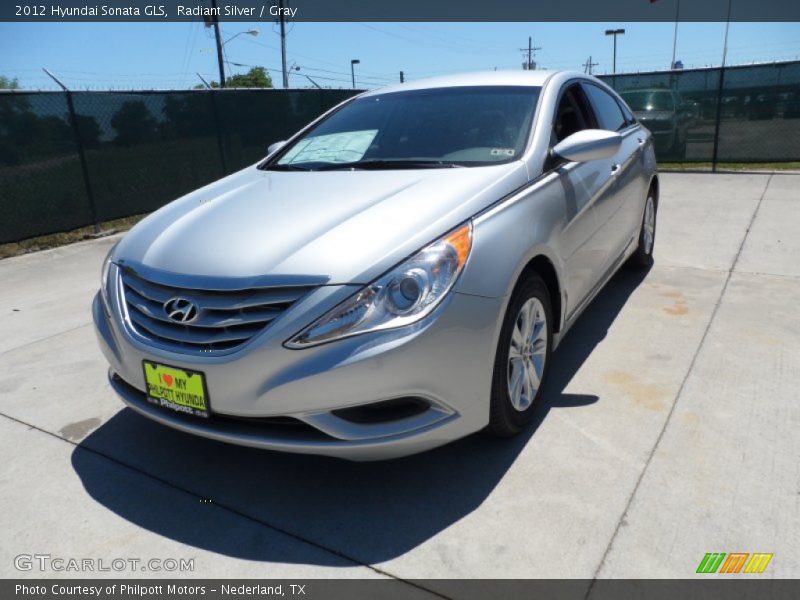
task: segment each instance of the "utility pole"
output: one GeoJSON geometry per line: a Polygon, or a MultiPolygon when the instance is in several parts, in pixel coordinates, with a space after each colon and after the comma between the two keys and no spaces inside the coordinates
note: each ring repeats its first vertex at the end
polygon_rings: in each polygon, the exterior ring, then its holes
{"type": "Polygon", "coordinates": [[[721,119],[722,97],[724,89],[725,70],[727,54],[729,29],[732,4],[732,0],[728,0],[725,34],[724,36],[722,60],[721,64],[717,94],[717,98],[714,139],[713,143],[712,160],[712,171],[716,173],[718,160],[719,135],[721,119]]]}
{"type": "Polygon", "coordinates": [[[214,16],[211,17],[215,33],[216,46],[220,81],[220,88],[226,88],[225,79],[222,45],[219,26],[219,17],[217,15],[219,11],[217,0],[211,0],[214,16]]]}
{"type": "Polygon", "coordinates": [[[523,66],[523,70],[534,70],[536,65],[533,59],[536,50],[542,49],[542,47],[534,47],[532,44],[532,39],[529,35],[528,42],[528,47],[519,49],[523,52],[527,52],[527,62],[523,66]]]}
{"type": "Polygon", "coordinates": [[[584,73],[589,74],[590,74],[591,76],[593,67],[599,65],[599,63],[596,63],[592,62],[592,56],[590,55],[588,59],[584,64],[584,73]]]}
{"type": "Polygon", "coordinates": [[[404,83],[404,72],[401,70],[399,73],[400,79],[400,83],[404,83]]]}
{"type": "Polygon", "coordinates": [[[727,53],[728,47],[728,37],[729,31],[732,2],[733,1],[729,0],[728,5],[724,38],[723,51],[721,67],[724,72],[726,64],[727,53]]]}
{"type": "Polygon", "coordinates": [[[354,69],[354,65],[359,64],[360,64],[360,60],[358,59],[353,59],[350,61],[351,67],[352,89],[353,88],[354,90],[356,86],[355,83],[354,69]]]}
{"type": "Polygon", "coordinates": [[[617,43],[617,35],[625,35],[625,29],[614,29],[612,30],[606,30],[605,33],[606,36],[613,35],[613,69],[612,73],[616,75],[616,65],[617,43]]]}
{"type": "Polygon", "coordinates": [[[282,72],[283,85],[284,89],[288,88],[288,77],[286,53],[286,37],[285,28],[284,5],[284,0],[278,0],[281,44],[282,72]]]}
{"type": "Polygon", "coordinates": [[[680,12],[680,0],[676,0],[676,10],[674,32],[673,41],[672,62],[671,60],[670,70],[675,70],[676,52],[677,39],[679,16],[680,12]]]}
{"type": "Polygon", "coordinates": [[[527,66],[527,70],[531,70],[532,56],[532,40],[531,36],[529,36],[528,43],[528,53],[527,66]]]}

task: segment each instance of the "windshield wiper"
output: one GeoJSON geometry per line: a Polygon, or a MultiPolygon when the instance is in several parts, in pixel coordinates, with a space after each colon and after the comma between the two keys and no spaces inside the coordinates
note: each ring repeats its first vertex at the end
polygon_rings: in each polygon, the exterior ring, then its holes
{"type": "Polygon", "coordinates": [[[349,162],[325,164],[317,167],[315,170],[346,170],[350,169],[363,170],[404,169],[456,168],[464,166],[457,163],[448,161],[438,160],[372,159],[349,162]]]}
{"type": "Polygon", "coordinates": [[[311,171],[315,169],[309,167],[292,164],[278,164],[274,164],[263,167],[264,170],[285,171],[311,171]]]}

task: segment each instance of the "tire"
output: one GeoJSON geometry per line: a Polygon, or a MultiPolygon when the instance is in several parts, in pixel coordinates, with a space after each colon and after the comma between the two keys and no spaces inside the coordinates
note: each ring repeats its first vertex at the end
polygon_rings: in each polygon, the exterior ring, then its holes
{"type": "Polygon", "coordinates": [[[630,264],[636,267],[645,268],[652,266],[653,262],[653,251],[656,233],[657,213],[658,203],[654,189],[651,187],[648,191],[640,229],[638,244],[637,248],[630,258],[630,264]],[[652,215],[652,228],[649,234],[649,240],[647,239],[648,233],[648,218],[652,215]],[[652,211],[650,214],[648,210],[652,211]]]}
{"type": "Polygon", "coordinates": [[[486,431],[497,437],[509,437],[518,433],[531,421],[542,396],[549,370],[552,346],[552,310],[547,286],[539,275],[535,273],[525,279],[514,293],[508,306],[499,338],[495,359],[491,394],[490,421],[486,431]],[[517,350],[515,359],[510,360],[512,348],[512,335],[517,350]],[[527,323],[522,312],[524,308],[528,317],[527,323]],[[540,381],[536,387],[533,375],[540,381]],[[512,389],[520,391],[512,397],[512,389]],[[526,330],[530,335],[524,336],[526,330]]]}

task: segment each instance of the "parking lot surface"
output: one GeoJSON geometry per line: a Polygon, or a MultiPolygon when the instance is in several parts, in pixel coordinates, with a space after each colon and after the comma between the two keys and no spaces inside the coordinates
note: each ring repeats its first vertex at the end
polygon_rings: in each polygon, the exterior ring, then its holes
{"type": "Polygon", "coordinates": [[[587,310],[555,355],[545,400],[534,427],[516,439],[500,441],[477,435],[425,454],[389,462],[357,464],[332,459],[278,454],[199,439],[155,424],[122,407],[106,382],[106,364],[95,343],[89,312],[103,257],[115,240],[108,238],[0,261],[0,451],[5,458],[0,481],[0,577],[50,576],[232,577],[556,578],[691,577],[706,552],[769,552],[775,555],[762,577],[800,578],[800,215],[800,174],[664,174],[654,264],[648,273],[622,270],[587,310]],[[38,553],[67,558],[194,559],[194,572],[85,573],[17,571],[14,556],[38,553]]]}

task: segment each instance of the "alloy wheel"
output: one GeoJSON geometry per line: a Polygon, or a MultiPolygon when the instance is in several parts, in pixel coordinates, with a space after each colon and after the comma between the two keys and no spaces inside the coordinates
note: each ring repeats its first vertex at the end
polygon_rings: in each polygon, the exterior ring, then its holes
{"type": "Polygon", "coordinates": [[[547,330],[546,313],[542,303],[537,297],[531,297],[523,304],[514,322],[508,356],[507,379],[509,398],[514,409],[521,412],[530,407],[539,389],[544,371],[547,349],[547,330]]]}

